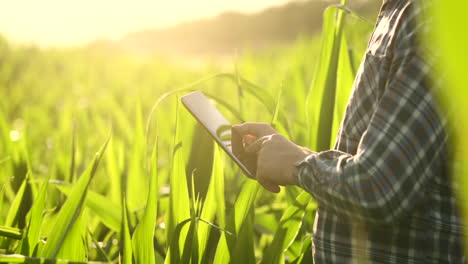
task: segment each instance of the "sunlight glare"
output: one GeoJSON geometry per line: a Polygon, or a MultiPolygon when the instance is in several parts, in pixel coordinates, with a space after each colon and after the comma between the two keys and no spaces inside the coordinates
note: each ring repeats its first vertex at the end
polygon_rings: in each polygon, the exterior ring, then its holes
{"type": "Polygon", "coordinates": [[[270,6],[284,4],[290,0],[259,0],[255,1],[237,0],[216,1],[212,0],[191,1],[185,0],[159,1],[151,0],[120,0],[116,1],[108,0],[95,1],[91,0],[70,1],[52,0],[35,1],[31,0],[17,0],[13,1],[3,1],[0,11],[0,33],[13,41],[22,42],[30,42],[45,46],[67,46],[84,44],[99,39],[119,39],[132,32],[148,29],[169,27],[180,23],[215,16],[226,11],[255,12],[270,6]]]}

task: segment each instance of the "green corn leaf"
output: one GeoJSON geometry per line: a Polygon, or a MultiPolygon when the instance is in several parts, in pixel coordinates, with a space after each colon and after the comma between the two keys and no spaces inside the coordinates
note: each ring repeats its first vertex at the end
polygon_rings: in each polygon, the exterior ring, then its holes
{"type": "Polygon", "coordinates": [[[340,51],[342,35],[342,31],[344,18],[344,13],[339,9],[334,8],[335,20],[335,28],[334,32],[333,43],[330,47],[331,49],[330,60],[328,65],[329,67],[326,73],[324,90],[322,94],[321,107],[318,122],[317,145],[317,150],[320,151],[330,149],[331,136],[333,132],[332,129],[333,122],[336,91],[338,63],[340,55],[340,51]]]}
{"type": "MultiPolygon", "coordinates": [[[[26,203],[28,203],[28,193],[29,183],[30,177],[28,172],[22,183],[11,205],[5,222],[5,226],[9,227],[13,227],[17,226],[26,214],[26,203]]],[[[8,239],[4,238],[0,239],[2,248],[9,248],[11,245],[8,239]]]]}
{"type": "Polygon", "coordinates": [[[88,223],[87,219],[88,219],[86,211],[87,210],[81,209],[85,212],[81,212],[75,222],[71,227],[63,242],[60,246],[60,249],[57,254],[55,258],[60,259],[65,259],[78,262],[83,262],[87,261],[87,248],[85,238],[86,230],[86,226],[88,223]]]}
{"type": "Polygon", "coordinates": [[[256,210],[255,217],[255,221],[256,229],[263,233],[265,233],[271,235],[275,233],[275,231],[278,227],[278,223],[276,218],[275,215],[270,213],[271,212],[265,213],[258,213],[256,210]]]}
{"type": "Polygon", "coordinates": [[[158,192],[157,187],[157,143],[153,150],[151,161],[151,167],[150,190],[148,194],[146,208],[142,219],[135,229],[132,240],[134,258],[136,263],[149,263],[147,264],[155,263],[154,244],[153,240],[156,221],[158,192]]]}
{"type": "Polygon", "coordinates": [[[22,183],[12,203],[8,212],[7,217],[5,222],[5,226],[12,227],[18,222],[19,214],[21,205],[24,199],[29,179],[29,173],[28,173],[22,183]]]}
{"type": "Polygon", "coordinates": [[[72,138],[71,149],[70,163],[69,167],[68,182],[73,182],[76,180],[74,179],[75,173],[76,154],[76,128],[77,127],[73,126],[72,138]]]}
{"type": "MultiPolygon", "coordinates": [[[[99,242],[95,236],[94,232],[92,232],[88,227],[87,230],[87,236],[88,242],[86,243],[94,243],[92,244],[96,245],[97,253],[100,257],[104,258],[108,263],[112,263],[112,262],[108,253],[105,252],[105,248],[104,250],[100,245],[99,247],[99,242]]],[[[105,239],[106,243],[110,242],[112,241],[107,240],[107,242],[105,239]]]]}
{"type": "Polygon", "coordinates": [[[230,263],[231,256],[228,245],[227,239],[227,235],[223,232],[222,234],[221,232],[221,236],[218,243],[213,263],[218,263],[222,264],[226,263],[230,263]]]}
{"type": "Polygon", "coordinates": [[[10,129],[5,115],[3,111],[2,110],[4,109],[0,109],[0,143],[1,141],[0,149],[0,153],[10,153],[11,148],[11,142],[9,139],[9,135],[10,129]]]}
{"type": "MultiPolygon", "coordinates": [[[[240,234],[241,229],[245,223],[247,223],[246,219],[250,212],[255,200],[257,194],[259,189],[258,183],[252,180],[246,180],[241,189],[241,191],[235,203],[233,211],[229,216],[229,223],[227,223],[228,230],[233,230],[235,235],[236,236],[240,234]]],[[[217,249],[215,255],[215,263],[229,263],[231,260],[231,251],[234,252],[235,248],[239,247],[237,244],[243,243],[241,239],[236,241],[236,237],[228,236],[223,232],[219,241],[217,249]]]]}
{"type": "Polygon", "coordinates": [[[216,149],[213,161],[212,179],[214,182],[214,190],[216,202],[216,218],[218,223],[221,228],[226,228],[226,218],[225,195],[224,171],[224,165],[223,160],[220,154],[220,149],[216,144],[215,147],[216,149]]]}
{"type": "Polygon", "coordinates": [[[320,56],[312,85],[307,96],[307,103],[306,112],[309,135],[308,145],[313,149],[319,151],[329,149],[331,140],[333,117],[333,112],[335,104],[335,99],[337,80],[338,61],[340,52],[342,32],[344,17],[344,12],[338,8],[333,6],[326,9],[324,15],[324,19],[322,35],[322,42],[320,56]]]}
{"type": "Polygon", "coordinates": [[[43,214],[45,206],[46,197],[46,193],[51,175],[50,173],[42,184],[38,194],[35,199],[32,207],[26,232],[21,245],[21,252],[22,254],[31,256],[36,246],[39,241],[40,232],[43,219],[43,214]]]}
{"type": "MultiPolygon", "coordinates": [[[[246,180],[242,187],[241,191],[235,203],[233,213],[230,217],[230,224],[228,229],[235,231],[236,236],[240,236],[241,230],[250,227],[243,227],[246,225],[253,225],[249,221],[248,217],[252,212],[253,205],[259,189],[260,188],[258,183],[252,180],[246,180]],[[232,222],[234,224],[232,227],[232,222]]],[[[227,237],[229,247],[231,252],[238,251],[236,249],[241,247],[244,242],[242,239],[232,239],[231,237],[227,237]]],[[[234,259],[240,256],[233,254],[234,259]]],[[[249,252],[249,248],[245,249],[246,253],[249,252]]]]}
{"type": "Polygon", "coordinates": [[[244,113],[243,108],[243,100],[242,102],[243,96],[243,90],[242,85],[240,79],[240,75],[237,60],[237,58],[236,57],[235,68],[236,84],[238,92],[237,93],[239,109],[240,114],[243,116],[244,113]]]}
{"type": "MultiPolygon", "coordinates": [[[[304,259],[307,259],[312,257],[311,246],[312,248],[312,240],[310,236],[307,236],[303,239],[302,244],[301,251],[299,256],[296,260],[295,263],[307,263],[309,262],[304,262],[304,259]]],[[[312,261],[312,259],[309,260],[312,261]]]]}
{"type": "MultiPolygon", "coordinates": [[[[282,134],[288,137],[291,137],[291,131],[284,126],[288,124],[288,122],[284,123],[280,122],[279,118],[280,116],[280,108],[283,91],[283,82],[281,82],[281,83],[276,101],[274,110],[270,124],[274,128],[282,134]]],[[[280,121],[286,121],[284,119],[280,121]]]]}
{"type": "Polygon", "coordinates": [[[275,108],[270,124],[274,127],[277,125],[279,112],[281,100],[283,88],[283,83],[281,83],[278,94],[275,106],[275,108]]]}
{"type": "Polygon", "coordinates": [[[164,263],[179,263],[181,262],[180,257],[180,247],[179,243],[182,231],[186,226],[187,224],[192,222],[192,218],[188,218],[178,223],[174,230],[174,232],[172,236],[172,240],[169,247],[169,250],[164,263]]]}
{"type": "Polygon", "coordinates": [[[172,241],[176,226],[183,221],[190,218],[190,211],[189,206],[190,202],[189,197],[185,168],[184,156],[182,152],[183,149],[179,134],[180,132],[179,111],[177,111],[176,122],[176,130],[174,138],[174,145],[172,165],[171,173],[169,179],[170,183],[169,210],[166,222],[167,228],[167,240],[171,246],[166,257],[166,263],[174,263],[174,260],[179,258],[178,252],[183,245],[188,230],[184,228],[180,232],[180,237],[182,240],[176,243],[172,241]],[[173,248],[172,245],[178,245],[177,248],[173,248]]]}
{"type": "Polygon", "coordinates": [[[90,261],[88,262],[77,262],[68,260],[58,259],[35,258],[17,254],[0,254],[0,263],[14,263],[35,264],[47,264],[51,263],[56,264],[108,264],[105,262],[90,261]]]}
{"type": "Polygon", "coordinates": [[[0,236],[7,237],[19,240],[20,239],[21,239],[23,235],[21,230],[17,228],[0,226],[0,236]]]}
{"type": "Polygon", "coordinates": [[[108,155],[106,155],[106,163],[105,161],[106,166],[107,174],[110,178],[110,186],[109,195],[113,202],[119,203],[122,202],[122,183],[121,176],[123,169],[123,165],[125,162],[123,161],[124,151],[122,145],[119,140],[116,138],[110,142],[108,148],[108,155]]]}
{"type": "MultiPolygon", "coordinates": [[[[4,198],[5,184],[1,184],[0,189],[0,205],[3,209],[4,203],[4,198]]],[[[0,212],[0,222],[4,223],[3,222],[3,216],[0,212]]]]}
{"type": "Polygon", "coordinates": [[[291,204],[280,219],[280,223],[278,229],[275,233],[274,238],[270,245],[266,249],[263,254],[263,263],[278,263],[284,251],[289,247],[296,237],[302,224],[302,222],[305,212],[307,206],[311,199],[311,196],[306,192],[302,192],[297,198],[295,203],[291,204]]]}
{"type": "MultiPolygon", "coordinates": [[[[200,216],[204,221],[212,222],[218,213],[218,222],[221,227],[224,227],[225,223],[224,200],[224,175],[223,170],[224,166],[223,161],[220,156],[220,152],[219,148],[216,144],[214,147],[213,164],[210,183],[200,216]]],[[[210,234],[211,226],[206,224],[202,224],[198,226],[198,237],[199,263],[206,263],[207,260],[204,259],[204,255],[207,251],[206,248],[208,240],[210,234]]]]}
{"type": "Polygon", "coordinates": [[[307,96],[305,112],[307,119],[308,141],[308,146],[312,149],[316,149],[317,142],[316,140],[318,132],[318,126],[320,109],[322,104],[321,99],[323,96],[326,84],[326,77],[330,67],[330,62],[332,55],[332,49],[335,38],[335,13],[333,8],[328,8],[324,13],[323,26],[321,38],[321,47],[317,64],[313,79],[307,96]]]}
{"type": "Polygon", "coordinates": [[[236,201],[234,209],[234,221],[235,225],[234,226],[235,234],[239,233],[243,223],[244,223],[253,205],[259,189],[259,184],[255,181],[251,180],[247,180],[242,187],[239,196],[236,201]]]}
{"type": "MultiPolygon", "coordinates": [[[[90,190],[88,190],[86,196],[85,205],[95,213],[101,220],[105,225],[115,231],[119,231],[121,227],[122,221],[122,217],[121,213],[122,209],[120,205],[112,201],[108,198],[100,194],[90,190]]],[[[64,183],[54,182],[59,190],[66,195],[69,196],[72,191],[74,185],[66,184],[64,183]]]]}
{"type": "Polygon", "coordinates": [[[122,262],[124,264],[132,264],[132,259],[133,253],[132,246],[132,242],[130,234],[127,211],[125,193],[123,196],[122,219],[123,218],[121,235],[123,243],[122,262]]]}
{"type": "MultiPolygon", "coordinates": [[[[252,234],[254,234],[253,221],[253,213],[250,213],[244,221],[237,237],[237,241],[233,250],[231,248],[232,255],[230,262],[235,263],[256,264],[255,256],[255,252],[254,237],[252,234]]],[[[251,208],[250,212],[253,212],[253,208],[251,208]]]]}
{"type": "Polygon", "coordinates": [[[86,171],[81,176],[73,188],[71,193],[59,213],[54,224],[54,229],[49,236],[45,245],[40,251],[39,256],[47,258],[55,258],[59,252],[62,245],[79,216],[86,197],[88,187],[98,167],[100,161],[110,139],[110,134],[109,136],[99,151],[95,156],[93,161],[86,171]]]}
{"type": "Polygon", "coordinates": [[[198,251],[199,246],[198,243],[197,229],[198,229],[196,217],[192,216],[188,232],[186,237],[182,255],[181,258],[180,263],[191,263],[189,262],[197,263],[199,258],[198,251]]]}
{"type": "Polygon", "coordinates": [[[337,74],[336,87],[335,104],[333,112],[333,123],[331,131],[331,136],[330,147],[334,144],[336,137],[337,133],[333,133],[338,130],[342,120],[345,113],[345,108],[347,104],[356,73],[353,70],[352,63],[348,46],[347,40],[345,34],[343,34],[340,44],[341,45],[339,55],[338,64],[337,66],[339,74],[337,74]]]}
{"type": "Polygon", "coordinates": [[[198,215],[201,209],[201,203],[199,199],[199,196],[195,197],[196,194],[195,191],[194,175],[192,172],[191,179],[191,187],[190,208],[190,212],[191,220],[188,232],[185,241],[181,258],[181,263],[187,263],[193,260],[193,263],[197,263],[199,258],[198,251],[198,238],[197,234],[198,230],[198,215]]]}
{"type": "Polygon", "coordinates": [[[147,179],[145,171],[143,170],[144,160],[146,148],[144,140],[144,131],[141,111],[140,106],[137,106],[135,112],[135,127],[132,140],[132,153],[129,159],[130,163],[129,168],[129,174],[133,180],[127,181],[127,197],[128,207],[130,211],[135,211],[139,209],[144,207],[148,193],[147,179]]]}

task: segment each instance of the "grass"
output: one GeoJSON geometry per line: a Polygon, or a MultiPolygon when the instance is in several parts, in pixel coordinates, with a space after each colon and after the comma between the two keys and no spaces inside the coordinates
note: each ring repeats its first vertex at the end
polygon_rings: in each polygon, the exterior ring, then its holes
{"type": "MultiPolygon", "coordinates": [[[[21,263],[68,262],[81,263],[188,263],[311,263],[310,237],[316,205],[308,194],[295,187],[287,187],[278,195],[267,193],[255,182],[243,176],[240,171],[197,125],[191,116],[178,103],[180,95],[198,89],[203,90],[233,123],[247,121],[270,122],[282,133],[296,142],[316,150],[329,148],[333,141],[346,104],[357,65],[365,47],[371,24],[350,13],[341,6],[332,6],[325,11],[322,38],[302,37],[294,45],[241,55],[232,70],[225,71],[214,65],[196,69],[178,66],[164,58],[155,57],[143,60],[118,54],[88,50],[42,50],[32,47],[16,47],[0,39],[0,95],[4,98],[0,110],[0,262],[21,263]]],[[[452,67],[454,93],[463,91],[464,75],[455,69],[466,69],[466,59],[452,67]]],[[[455,44],[448,36],[442,40],[444,49],[451,50],[455,44]]],[[[442,21],[440,26],[461,27],[452,20],[442,21]]],[[[467,111],[461,95],[457,106],[467,111]]],[[[443,4],[445,13],[450,14],[450,5],[443,4]]],[[[461,161],[468,155],[459,154],[461,161]]],[[[449,33],[440,29],[440,35],[449,33]]]]}

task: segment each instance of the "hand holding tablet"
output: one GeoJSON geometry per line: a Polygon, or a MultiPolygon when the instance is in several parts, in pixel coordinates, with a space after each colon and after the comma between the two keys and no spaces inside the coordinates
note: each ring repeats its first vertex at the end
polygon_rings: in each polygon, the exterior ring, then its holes
{"type": "Polygon", "coordinates": [[[280,191],[280,186],[297,184],[296,167],[297,162],[303,160],[313,152],[303,147],[298,146],[280,134],[268,124],[264,123],[247,123],[232,126],[226,119],[201,92],[197,91],[182,97],[182,101],[184,105],[190,112],[248,177],[255,179],[265,188],[270,191],[276,193],[280,191]]]}
{"type": "Polygon", "coordinates": [[[182,97],[181,100],[183,104],[188,110],[213,138],[218,144],[242,170],[248,177],[255,178],[256,168],[256,153],[248,153],[244,151],[244,148],[256,140],[256,136],[247,134],[242,135],[234,129],[231,129],[231,124],[216,108],[206,97],[201,91],[196,91],[182,97]]]}

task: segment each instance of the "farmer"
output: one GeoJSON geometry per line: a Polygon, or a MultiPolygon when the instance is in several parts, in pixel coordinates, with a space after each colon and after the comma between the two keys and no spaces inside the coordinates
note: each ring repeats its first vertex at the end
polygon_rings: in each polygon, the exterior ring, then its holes
{"type": "Polygon", "coordinates": [[[384,0],[377,23],[355,81],[334,149],[321,152],[311,151],[288,140],[267,124],[246,123],[232,128],[242,135],[253,135],[258,139],[246,147],[245,151],[257,153],[257,181],[270,192],[280,192],[279,185],[298,185],[311,194],[318,202],[313,235],[313,258],[316,263],[462,263],[464,258],[462,247],[462,227],[454,192],[455,186],[450,177],[448,156],[449,152],[445,117],[441,114],[431,90],[437,88],[435,83],[428,81],[434,74],[431,62],[435,59],[418,47],[418,35],[428,28],[420,18],[426,11],[423,6],[425,0],[384,0]]]}

